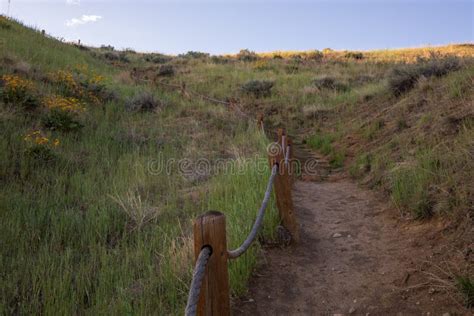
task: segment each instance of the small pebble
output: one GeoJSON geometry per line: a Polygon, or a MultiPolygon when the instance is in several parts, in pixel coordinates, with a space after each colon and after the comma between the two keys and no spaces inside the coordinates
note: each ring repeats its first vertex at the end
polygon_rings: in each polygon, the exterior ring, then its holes
{"type": "Polygon", "coordinates": [[[342,234],[338,233],[334,233],[332,237],[335,238],[343,237],[342,236],[342,234]]]}

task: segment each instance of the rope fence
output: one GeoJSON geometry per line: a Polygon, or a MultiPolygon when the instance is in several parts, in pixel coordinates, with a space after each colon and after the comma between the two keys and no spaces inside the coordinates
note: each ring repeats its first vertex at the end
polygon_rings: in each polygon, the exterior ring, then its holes
{"type": "MultiPolygon", "coordinates": [[[[246,252],[255,240],[262,225],[266,209],[270,199],[273,187],[275,194],[276,202],[282,224],[290,233],[293,242],[299,242],[299,231],[293,209],[292,193],[291,188],[292,182],[289,161],[292,155],[291,146],[291,141],[283,129],[278,129],[278,148],[277,152],[269,150],[268,155],[271,172],[259,211],[252,227],[247,237],[239,247],[233,250],[227,250],[227,242],[225,216],[222,212],[211,211],[201,215],[194,221],[194,249],[196,261],[185,311],[185,316],[204,315],[230,315],[230,295],[228,271],[228,259],[236,259],[246,252]]],[[[258,127],[264,134],[263,116],[259,116],[257,120],[258,127]]]]}
{"type": "Polygon", "coordinates": [[[192,282],[190,288],[189,292],[188,299],[185,311],[185,315],[188,316],[196,315],[197,309],[197,305],[199,300],[200,292],[202,281],[205,275],[206,267],[208,261],[212,251],[209,247],[204,247],[200,252],[197,260],[195,265],[192,282]]]}
{"type": "Polygon", "coordinates": [[[264,198],[257,217],[252,228],[252,229],[247,238],[242,244],[241,246],[234,250],[228,251],[228,256],[232,259],[237,258],[243,254],[250,246],[254,240],[262,224],[266,208],[270,199],[273,183],[278,170],[278,165],[274,165],[272,169],[271,175],[268,182],[266,191],[264,195],[264,198]]]}

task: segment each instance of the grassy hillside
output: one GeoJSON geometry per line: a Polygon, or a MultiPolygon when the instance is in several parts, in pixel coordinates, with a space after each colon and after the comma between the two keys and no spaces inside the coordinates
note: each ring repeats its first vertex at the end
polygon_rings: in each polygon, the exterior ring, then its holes
{"type": "MultiPolygon", "coordinates": [[[[0,56],[0,132],[0,238],[1,242],[0,307],[1,314],[130,314],[182,314],[192,267],[191,218],[209,209],[218,209],[228,214],[229,247],[235,247],[243,240],[251,226],[265,188],[268,169],[262,174],[257,172],[256,161],[243,158],[265,156],[266,139],[254,127],[254,123],[240,118],[223,107],[199,101],[190,101],[152,86],[123,81],[119,73],[132,65],[119,68],[107,64],[89,51],[48,38],[3,17],[0,21],[0,36],[4,41],[0,56]],[[216,175],[212,177],[195,169],[180,171],[177,164],[165,164],[170,160],[206,158],[210,162],[209,169],[217,158],[223,158],[240,167],[240,173],[216,175]],[[161,165],[170,167],[160,172],[161,165]]],[[[242,293],[256,259],[257,245],[249,254],[233,263],[231,270],[232,286],[235,293],[242,293]]],[[[273,203],[265,224],[264,237],[272,237],[276,220],[273,203]]]]}
{"type": "MultiPolygon", "coordinates": [[[[471,232],[473,213],[473,109],[474,47],[468,44],[429,49],[371,52],[335,52],[277,53],[260,56],[246,50],[235,56],[214,56],[194,51],[175,57],[115,50],[111,47],[92,48],[64,43],[1,17],[0,90],[0,212],[1,267],[0,310],[4,313],[43,313],[182,314],[192,267],[191,219],[209,208],[223,211],[228,215],[229,249],[237,246],[247,234],[262,197],[268,174],[259,172],[256,160],[265,157],[266,138],[254,128],[256,113],[264,113],[267,127],[287,127],[290,133],[327,156],[334,168],[345,168],[353,176],[375,189],[383,190],[402,214],[414,219],[444,218],[460,233],[453,245],[462,251],[474,240],[471,232]],[[212,172],[204,172],[175,163],[184,157],[190,163],[205,158],[212,172]],[[213,172],[219,159],[224,159],[242,172],[213,172]],[[160,171],[160,166],[169,166],[168,172],[160,171]]],[[[235,296],[243,293],[258,254],[258,244],[251,252],[231,264],[231,283],[235,296]]],[[[266,220],[262,239],[272,238],[277,220],[273,203],[266,220]]],[[[462,276],[466,284],[472,284],[472,270],[467,269],[462,276]]]]}

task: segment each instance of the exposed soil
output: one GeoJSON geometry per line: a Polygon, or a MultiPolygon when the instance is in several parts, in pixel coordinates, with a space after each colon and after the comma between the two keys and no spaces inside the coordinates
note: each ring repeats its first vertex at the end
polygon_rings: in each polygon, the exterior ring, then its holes
{"type": "MultiPolygon", "coordinates": [[[[322,176],[303,177],[294,183],[294,204],[301,230],[301,243],[284,248],[265,248],[262,257],[263,261],[251,281],[249,294],[233,304],[234,315],[331,315],[335,314],[370,315],[442,315],[446,313],[453,315],[466,315],[471,314],[447,292],[434,285],[427,272],[430,262],[438,253],[445,226],[442,222],[419,223],[411,221],[403,221],[383,197],[354,183],[341,173],[329,174],[325,168],[322,176]]],[[[295,155],[305,154],[301,151],[295,155]]]]}

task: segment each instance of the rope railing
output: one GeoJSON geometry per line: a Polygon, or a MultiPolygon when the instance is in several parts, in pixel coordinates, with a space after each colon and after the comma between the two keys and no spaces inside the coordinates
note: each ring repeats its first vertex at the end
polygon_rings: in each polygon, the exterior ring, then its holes
{"type": "Polygon", "coordinates": [[[286,146],[285,157],[284,162],[285,160],[285,165],[288,165],[289,161],[290,157],[289,159],[290,153],[290,146],[288,146],[290,145],[286,146]]]}
{"type": "Polygon", "coordinates": [[[255,239],[260,228],[262,224],[266,208],[268,204],[271,194],[272,186],[278,170],[278,166],[279,165],[275,164],[272,169],[271,175],[269,179],[262,203],[259,212],[252,228],[249,234],[246,239],[241,246],[234,250],[228,251],[229,258],[233,259],[237,258],[243,254],[250,246],[255,239]]]}
{"type": "MultiPolygon", "coordinates": [[[[270,199],[273,187],[275,191],[276,202],[282,224],[291,234],[292,241],[299,242],[298,226],[294,215],[291,188],[289,159],[292,154],[291,147],[291,141],[282,129],[278,129],[278,152],[269,151],[269,162],[271,171],[262,202],[250,232],[242,244],[234,250],[227,250],[225,215],[214,210],[201,215],[194,222],[194,247],[196,260],[185,312],[185,316],[204,315],[230,315],[230,296],[228,270],[228,260],[238,258],[247,251],[255,240],[263,223],[265,212],[270,199]]],[[[258,121],[259,128],[264,132],[262,116],[258,121]]]]}
{"type": "Polygon", "coordinates": [[[191,284],[189,291],[188,299],[185,311],[185,316],[192,316],[196,315],[197,311],[197,306],[199,299],[202,282],[205,275],[206,270],[206,266],[211,255],[212,251],[210,247],[202,248],[196,261],[191,284]]]}

